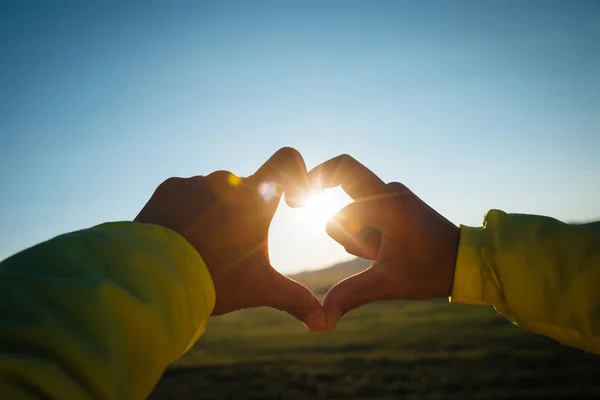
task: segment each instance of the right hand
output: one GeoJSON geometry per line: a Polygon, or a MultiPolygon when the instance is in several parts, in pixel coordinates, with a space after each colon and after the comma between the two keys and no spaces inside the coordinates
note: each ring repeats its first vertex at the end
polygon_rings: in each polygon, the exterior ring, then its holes
{"type": "Polygon", "coordinates": [[[327,233],[351,254],[376,261],[370,268],[346,279],[333,286],[325,296],[323,303],[327,318],[326,330],[331,331],[344,314],[367,303],[376,301],[398,299],[419,300],[450,296],[459,239],[459,228],[432,209],[401,183],[395,182],[386,184],[370,170],[350,156],[341,155],[319,165],[309,172],[309,181],[314,185],[329,188],[341,185],[343,189],[355,202],[345,207],[327,223],[327,233]]]}

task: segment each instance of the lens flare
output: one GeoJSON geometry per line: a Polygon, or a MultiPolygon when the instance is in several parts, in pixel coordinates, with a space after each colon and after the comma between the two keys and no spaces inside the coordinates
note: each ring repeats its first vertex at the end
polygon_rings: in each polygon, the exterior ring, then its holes
{"type": "Polygon", "coordinates": [[[232,186],[235,187],[240,185],[241,183],[241,178],[232,173],[230,173],[227,179],[228,183],[232,186]]]}
{"type": "Polygon", "coordinates": [[[262,182],[258,187],[258,192],[265,201],[268,202],[274,198],[280,196],[281,192],[281,188],[275,182],[269,181],[267,182],[262,182]]]}

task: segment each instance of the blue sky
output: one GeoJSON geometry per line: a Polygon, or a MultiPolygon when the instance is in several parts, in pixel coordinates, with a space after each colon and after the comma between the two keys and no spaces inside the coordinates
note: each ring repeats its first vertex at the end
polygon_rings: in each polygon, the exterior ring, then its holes
{"type": "MultiPolygon", "coordinates": [[[[400,180],[456,224],[479,225],[487,209],[550,215],[563,220],[583,221],[600,218],[600,3],[592,1],[455,1],[237,2],[147,2],[107,5],[24,2],[0,7],[0,259],[60,233],[108,221],[133,219],[158,183],[170,176],[192,176],[226,168],[241,175],[249,174],[280,146],[294,146],[302,152],[309,166],[341,153],[351,153],[387,181],[400,180]]],[[[271,254],[275,267],[287,272],[325,265],[345,257],[342,249],[318,230],[298,223],[298,212],[281,207],[272,225],[271,254]]]]}

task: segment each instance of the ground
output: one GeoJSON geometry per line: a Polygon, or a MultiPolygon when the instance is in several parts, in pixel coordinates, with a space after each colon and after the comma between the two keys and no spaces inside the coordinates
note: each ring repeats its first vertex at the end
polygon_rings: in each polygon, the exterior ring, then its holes
{"type": "Polygon", "coordinates": [[[446,300],[424,302],[384,302],[368,305],[347,315],[333,333],[313,335],[304,326],[282,312],[265,308],[241,311],[211,319],[206,332],[195,347],[174,366],[168,370],[152,394],[151,399],[479,399],[529,398],[544,399],[575,397],[600,399],[600,358],[559,344],[552,340],[515,326],[498,315],[491,307],[448,304],[446,300]]]}

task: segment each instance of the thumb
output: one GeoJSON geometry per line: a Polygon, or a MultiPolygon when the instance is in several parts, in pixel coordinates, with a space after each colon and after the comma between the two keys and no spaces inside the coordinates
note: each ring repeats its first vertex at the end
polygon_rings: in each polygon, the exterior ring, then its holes
{"type": "Polygon", "coordinates": [[[345,207],[329,220],[326,226],[326,230],[329,236],[343,246],[347,252],[356,256],[373,260],[377,259],[378,254],[381,242],[381,232],[379,229],[378,212],[379,212],[377,203],[373,201],[359,201],[351,204],[345,207]]]}
{"type": "Polygon", "coordinates": [[[301,284],[291,279],[284,276],[273,269],[272,281],[269,285],[270,290],[267,295],[266,304],[264,305],[284,311],[293,316],[305,324],[312,332],[319,333],[325,331],[325,314],[322,306],[319,301],[311,291],[301,284]]]}
{"type": "Polygon", "coordinates": [[[365,304],[380,300],[385,300],[388,296],[387,285],[385,277],[377,263],[366,270],[343,280],[332,287],[327,293],[323,300],[323,307],[325,311],[327,322],[326,331],[332,331],[344,314],[365,304]]]}

